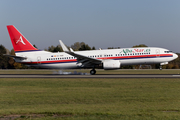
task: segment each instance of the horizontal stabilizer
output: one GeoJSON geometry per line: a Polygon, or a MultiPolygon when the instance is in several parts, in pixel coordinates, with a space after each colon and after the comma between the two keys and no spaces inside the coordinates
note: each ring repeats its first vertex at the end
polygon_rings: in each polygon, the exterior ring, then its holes
{"type": "Polygon", "coordinates": [[[19,59],[28,59],[25,57],[23,57],[12,55],[3,54],[4,56],[11,57],[19,59]]]}

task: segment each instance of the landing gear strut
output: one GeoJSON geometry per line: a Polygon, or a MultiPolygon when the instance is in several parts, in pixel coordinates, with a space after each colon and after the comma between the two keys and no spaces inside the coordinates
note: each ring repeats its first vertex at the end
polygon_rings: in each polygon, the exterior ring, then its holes
{"type": "Polygon", "coordinates": [[[96,70],[94,69],[93,68],[90,72],[91,75],[95,75],[96,74],[96,70]]]}

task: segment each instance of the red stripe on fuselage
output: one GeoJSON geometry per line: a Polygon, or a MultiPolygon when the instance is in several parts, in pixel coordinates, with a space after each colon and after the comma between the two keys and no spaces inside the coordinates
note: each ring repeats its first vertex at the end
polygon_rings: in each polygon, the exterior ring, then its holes
{"type": "Polygon", "coordinates": [[[42,61],[28,62],[21,62],[24,64],[37,64],[38,63],[45,64],[58,63],[64,63],[73,62],[77,62],[77,60],[75,59],[71,59],[67,60],[60,60],[46,61],[42,61]]]}
{"type": "MultiPolygon", "coordinates": [[[[141,55],[127,56],[122,56],[110,57],[106,57],[96,58],[99,59],[103,59],[101,60],[110,59],[116,59],[114,60],[119,59],[123,59],[121,60],[125,59],[129,59],[144,58],[151,58],[158,57],[156,58],[161,57],[171,57],[174,55],[172,54],[161,54],[157,56],[156,54],[152,55],[141,55]]],[[[42,61],[28,62],[22,62],[22,64],[29,64],[33,65],[34,64],[40,64],[38,63],[45,64],[60,63],[64,63],[77,62],[77,60],[75,59],[70,59],[66,60],[60,60],[46,61],[42,61]]]]}
{"type": "Polygon", "coordinates": [[[170,54],[161,54],[159,55],[155,54],[153,55],[141,55],[127,56],[119,56],[113,57],[109,57],[97,58],[100,59],[125,59],[138,58],[146,58],[159,57],[171,57],[174,55],[170,54]]]}

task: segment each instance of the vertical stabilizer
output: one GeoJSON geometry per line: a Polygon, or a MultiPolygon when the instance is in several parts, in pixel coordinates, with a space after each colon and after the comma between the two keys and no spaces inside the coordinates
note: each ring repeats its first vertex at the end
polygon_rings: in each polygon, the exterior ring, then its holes
{"type": "Polygon", "coordinates": [[[7,27],[9,34],[9,35],[11,39],[12,44],[15,52],[28,51],[30,51],[39,50],[35,48],[22,34],[12,25],[8,25],[7,27]]]}

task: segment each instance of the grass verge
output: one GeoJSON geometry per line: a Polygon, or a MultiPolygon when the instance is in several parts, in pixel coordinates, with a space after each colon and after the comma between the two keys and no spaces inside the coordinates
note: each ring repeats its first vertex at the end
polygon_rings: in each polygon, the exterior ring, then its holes
{"type": "Polygon", "coordinates": [[[113,119],[129,119],[137,120],[140,119],[161,119],[165,120],[172,119],[180,119],[180,93],[179,95],[180,87],[180,79],[175,78],[173,79],[166,78],[158,79],[154,78],[144,79],[121,79],[117,78],[117,79],[81,78],[74,79],[66,78],[61,79],[55,78],[48,79],[17,78],[4,78],[0,80],[0,118],[31,119],[58,119],[69,120],[67,119],[81,120],[88,119],[86,120],[103,119],[113,119]]]}

